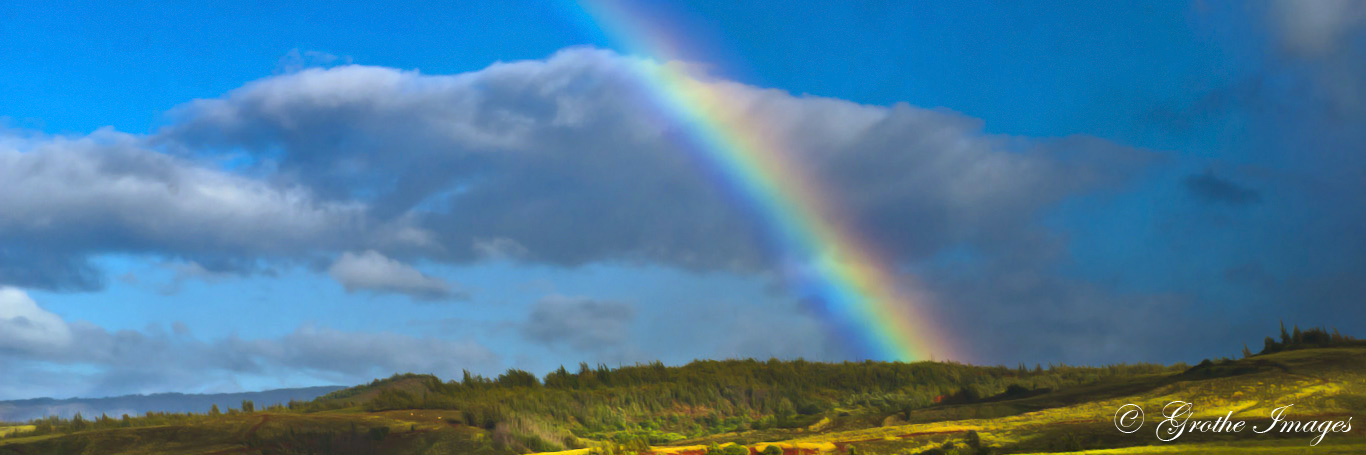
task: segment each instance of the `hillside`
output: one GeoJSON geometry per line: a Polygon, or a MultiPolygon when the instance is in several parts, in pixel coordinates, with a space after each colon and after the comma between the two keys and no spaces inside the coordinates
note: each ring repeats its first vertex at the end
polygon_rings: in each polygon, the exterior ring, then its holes
{"type": "MultiPolygon", "coordinates": [[[[830,364],[808,362],[702,361],[679,367],[645,365],[615,369],[582,367],[578,373],[555,372],[542,379],[515,370],[496,378],[469,377],[447,383],[431,376],[402,375],[325,395],[309,403],[254,412],[231,411],[222,415],[164,415],[110,422],[43,422],[0,440],[0,454],[83,453],[293,454],[298,453],[443,453],[504,454],[569,450],[566,454],[655,452],[660,454],[701,455],[737,442],[758,453],[772,445],[789,455],[828,453],[868,455],[1065,452],[1092,449],[1123,449],[1121,453],[1302,453],[1317,433],[1190,433],[1171,443],[1158,442],[1153,431],[1164,404],[1178,399],[1196,404],[1192,419],[1212,419],[1232,413],[1233,419],[1265,426],[1273,409],[1289,404],[1295,419],[1345,419],[1366,410],[1366,346],[1285,349],[1237,360],[1208,361],[1194,367],[1142,365],[1095,367],[983,367],[927,362],[909,364],[873,362],[830,364]],[[1119,433],[1112,419],[1118,409],[1132,402],[1148,411],[1147,427],[1132,434],[1119,433]]],[[[1366,439],[1360,425],[1348,432],[1327,433],[1312,453],[1366,453],[1366,439]]]]}
{"type": "Polygon", "coordinates": [[[338,386],[322,386],[317,387],[279,389],[255,392],[212,394],[193,394],[167,393],[144,395],[131,395],[101,398],[82,398],[60,399],[45,398],[5,401],[0,401],[0,422],[20,422],[50,416],[70,418],[79,413],[88,418],[106,414],[112,416],[127,414],[136,416],[148,412],[193,413],[206,413],[215,405],[223,409],[240,406],[243,401],[251,401],[262,407],[294,401],[308,401],[325,394],[345,388],[338,386]]]}

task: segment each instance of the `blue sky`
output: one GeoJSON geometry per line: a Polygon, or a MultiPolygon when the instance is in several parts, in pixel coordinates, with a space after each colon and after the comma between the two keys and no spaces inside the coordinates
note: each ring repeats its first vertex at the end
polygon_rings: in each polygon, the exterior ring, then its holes
{"type": "MultiPolygon", "coordinates": [[[[494,374],[512,366],[542,373],[559,365],[728,357],[857,358],[821,317],[778,281],[743,208],[728,205],[705,180],[668,158],[682,152],[646,120],[652,109],[615,88],[629,57],[570,2],[407,3],[382,8],[363,2],[72,4],[19,1],[0,5],[0,192],[0,329],[0,399],[178,391],[220,391],[359,382],[400,371],[494,374]]],[[[737,105],[776,122],[830,118],[787,139],[831,148],[801,151],[885,253],[922,286],[973,363],[1193,361],[1256,346],[1281,321],[1361,332],[1362,213],[1363,137],[1363,7],[1351,2],[1202,2],[1125,5],[1064,2],[1025,6],[989,2],[788,4],[753,2],[696,2],[640,6],[651,27],[669,29],[689,43],[685,57],[718,82],[737,82],[737,105]]]]}

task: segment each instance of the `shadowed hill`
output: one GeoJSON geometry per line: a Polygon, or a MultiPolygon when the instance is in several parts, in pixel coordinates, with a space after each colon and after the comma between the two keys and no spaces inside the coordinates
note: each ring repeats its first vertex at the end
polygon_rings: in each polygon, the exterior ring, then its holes
{"type": "MultiPolygon", "coordinates": [[[[1272,408],[1294,403],[1294,415],[1314,419],[1346,418],[1366,410],[1366,348],[1347,341],[1338,347],[1300,346],[1241,359],[1210,360],[1195,366],[1120,365],[1101,367],[1052,366],[984,367],[935,362],[899,363],[877,362],[820,363],[800,361],[699,361],[675,368],[656,363],[618,368],[580,366],[576,373],[562,368],[541,378],[515,369],[492,379],[468,374],[457,382],[426,375],[400,375],[324,395],[311,402],[253,412],[233,411],[220,415],[158,415],[120,421],[41,420],[0,440],[0,453],[200,453],[204,454],[385,453],[461,453],[495,455],[570,450],[563,455],[617,455],[646,452],[662,455],[744,455],[761,452],[788,455],[883,455],[1065,452],[1115,448],[1138,452],[1158,443],[1147,431],[1128,435],[1115,430],[1111,417],[1119,406],[1135,402],[1156,415],[1165,403],[1179,399],[1197,404],[1194,418],[1209,419],[1232,412],[1235,418],[1264,423],[1272,408]]],[[[1193,434],[1164,448],[1173,453],[1302,452],[1313,434],[1288,433],[1263,436],[1193,434]]],[[[1366,453],[1362,428],[1349,435],[1331,435],[1315,453],[1366,453]]]]}
{"type": "Polygon", "coordinates": [[[131,395],[101,398],[83,398],[61,399],[43,398],[7,401],[0,401],[0,422],[20,422],[50,416],[70,418],[79,413],[87,417],[95,417],[104,414],[117,417],[126,414],[134,416],[150,412],[193,413],[206,413],[215,405],[223,409],[240,406],[243,401],[252,401],[257,406],[264,407],[296,401],[307,401],[328,393],[343,389],[339,386],[322,386],[318,387],[280,389],[256,392],[213,394],[192,394],[170,393],[143,395],[131,395]]]}

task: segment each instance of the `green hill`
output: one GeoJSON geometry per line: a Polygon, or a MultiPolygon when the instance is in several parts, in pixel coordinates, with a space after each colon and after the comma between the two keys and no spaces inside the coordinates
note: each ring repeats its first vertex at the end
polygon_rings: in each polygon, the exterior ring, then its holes
{"type": "MultiPolygon", "coordinates": [[[[603,453],[652,452],[700,455],[730,443],[798,455],[822,452],[864,455],[935,453],[1026,453],[1113,449],[1121,453],[1305,452],[1317,434],[1310,432],[1189,433],[1172,442],[1159,442],[1154,431],[1164,404],[1178,400],[1194,403],[1192,419],[1211,420],[1232,413],[1233,419],[1264,427],[1277,407],[1294,404],[1286,414],[1300,420],[1344,420],[1366,410],[1366,348],[1349,343],[1341,347],[1279,349],[1237,360],[1206,361],[1196,366],[1121,365],[1100,367],[1054,366],[983,367],[941,362],[894,363],[870,362],[832,364],[800,361],[699,361],[678,367],[648,364],[613,369],[583,365],[575,372],[562,369],[541,378],[514,369],[493,379],[469,375],[456,382],[423,375],[401,375],[324,395],[314,400],[249,412],[234,409],[220,414],[161,414],[125,419],[40,420],[0,433],[0,454],[167,454],[442,453],[503,454],[568,450],[603,453]],[[1145,427],[1131,435],[1118,431],[1112,421],[1117,409],[1127,404],[1141,405],[1148,417],[1145,427]]],[[[1362,428],[1325,435],[1313,453],[1366,453],[1362,428]]]]}

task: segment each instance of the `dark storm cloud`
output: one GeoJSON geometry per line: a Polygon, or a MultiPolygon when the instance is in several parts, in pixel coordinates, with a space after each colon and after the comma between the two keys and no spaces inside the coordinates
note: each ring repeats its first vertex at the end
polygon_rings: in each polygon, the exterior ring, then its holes
{"type": "Polygon", "coordinates": [[[1257,191],[1243,186],[1215,175],[1212,171],[1208,170],[1202,173],[1188,176],[1182,182],[1186,189],[1196,197],[1206,201],[1237,206],[1255,203],[1261,201],[1261,194],[1257,191]]]}
{"type": "Polygon", "coordinates": [[[1287,94],[1297,100],[1297,108],[1283,112],[1257,112],[1252,133],[1259,147],[1274,147],[1295,160],[1290,172],[1295,179],[1284,184],[1297,196],[1283,212],[1297,215],[1295,236],[1268,242],[1282,263],[1301,264],[1292,272],[1279,274],[1280,289],[1270,297],[1292,303],[1307,323],[1340,324],[1358,333],[1365,328],[1366,310],[1360,305],[1366,286],[1359,277],[1366,275],[1366,237],[1361,233],[1366,224],[1366,155],[1361,154],[1366,145],[1366,75],[1366,3],[1347,1],[1301,2],[1283,1],[1275,3],[1270,20],[1273,33],[1284,52],[1266,72],[1269,76],[1302,80],[1301,90],[1287,94]]]}
{"type": "MultiPolygon", "coordinates": [[[[1366,310],[1360,303],[1366,287],[1358,277],[1366,274],[1366,182],[1366,114],[1366,3],[1347,1],[1304,2],[1289,0],[1248,6],[1258,23],[1233,38],[1257,54],[1240,73],[1213,82],[1211,91],[1195,94],[1187,105],[1165,106],[1152,119],[1181,143],[1197,142],[1190,160],[1170,178],[1198,205],[1166,200],[1150,214],[1161,234],[1142,238],[1145,251],[1127,268],[1122,279],[1132,283],[1148,280],[1150,288],[1164,287],[1180,300],[1190,302],[1189,318],[1218,318],[1219,325],[1189,331],[1207,337],[1210,331],[1222,332],[1211,342],[1237,346],[1241,340],[1254,344],[1282,320],[1289,324],[1338,326],[1345,334],[1366,332],[1366,310]],[[1214,210],[1211,205],[1237,206],[1239,211],[1214,210]]],[[[1180,317],[1142,323],[1160,329],[1180,317]]]]}

